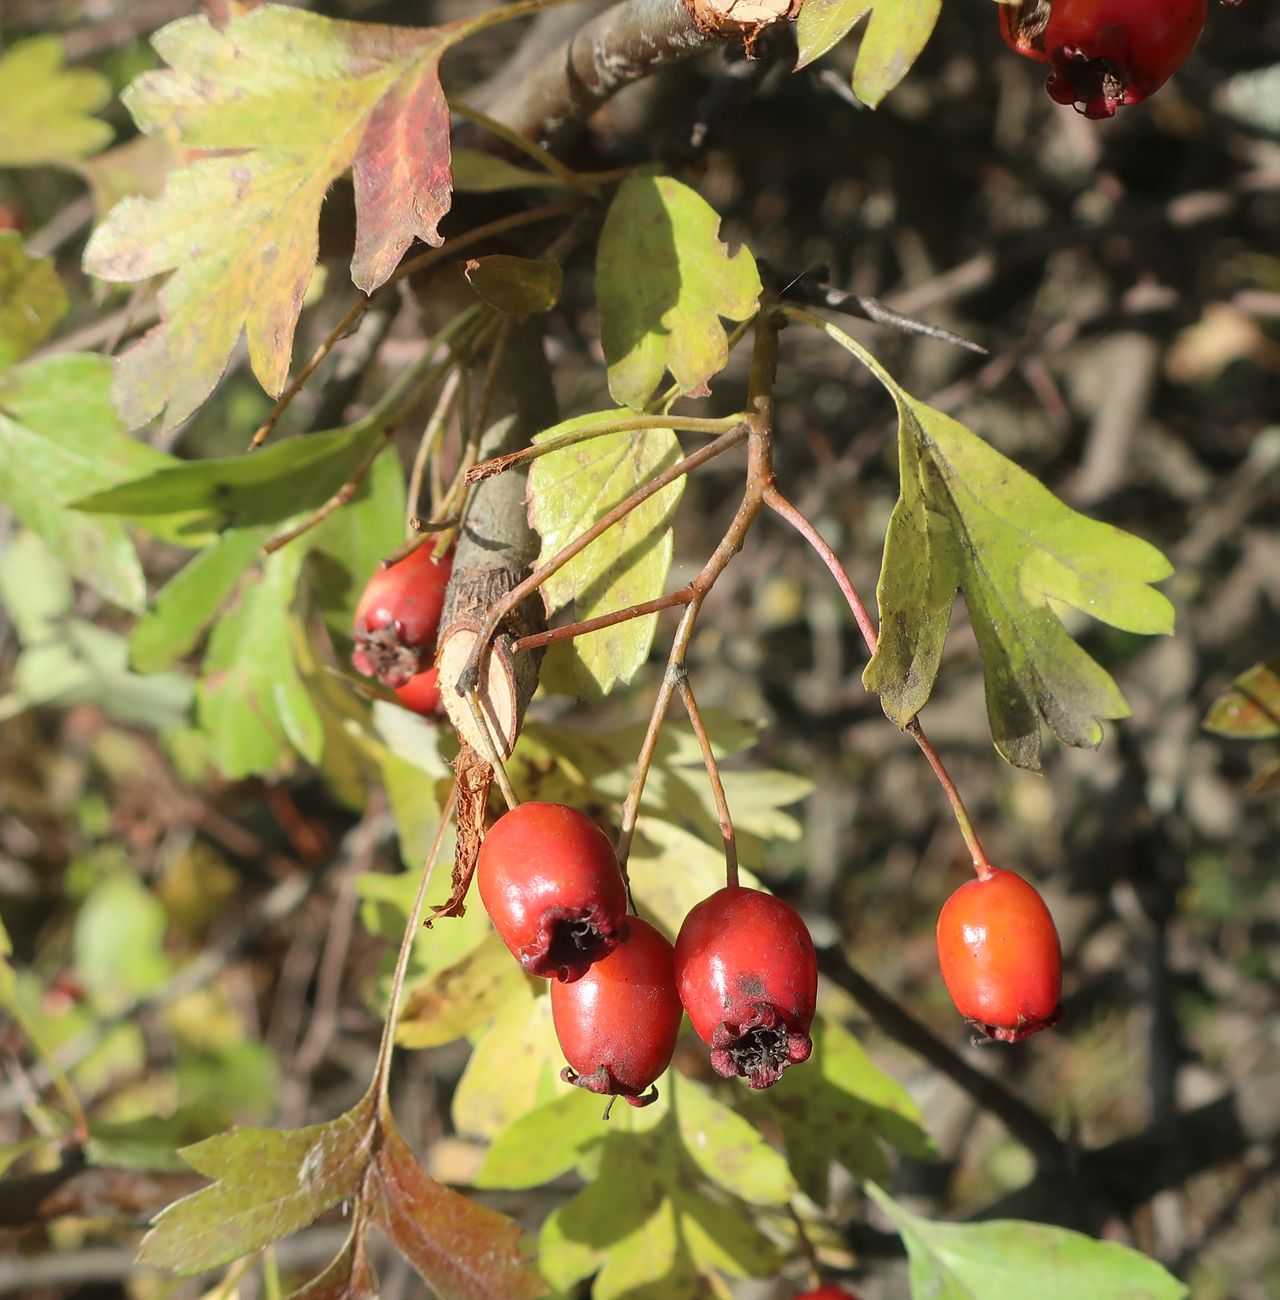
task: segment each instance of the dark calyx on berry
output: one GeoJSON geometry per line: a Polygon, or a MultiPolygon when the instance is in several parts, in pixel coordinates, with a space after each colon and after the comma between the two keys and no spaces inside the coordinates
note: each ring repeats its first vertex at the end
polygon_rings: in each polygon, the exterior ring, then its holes
{"type": "Polygon", "coordinates": [[[357,633],[355,650],[352,655],[353,666],[363,675],[376,678],[392,689],[403,687],[413,678],[430,667],[434,656],[434,645],[423,646],[406,644],[404,626],[385,611],[379,611],[369,617],[363,630],[357,633]]]}
{"type": "Polygon", "coordinates": [[[563,1081],[599,1095],[612,1097],[621,1096],[631,1105],[638,1108],[647,1106],[658,1098],[658,1090],[652,1083],[645,1089],[637,1089],[620,1082],[604,1064],[590,1074],[580,1074],[570,1066],[563,1067],[559,1075],[563,1081]]]}
{"type": "Polygon", "coordinates": [[[744,1077],[752,1089],[765,1089],[776,1083],[788,1065],[805,1062],[812,1052],[812,1040],[807,1032],[789,1028],[784,1017],[770,1003],[752,1003],[746,1008],[749,1017],[736,1023],[720,1022],[713,1031],[710,1056],[711,1065],[723,1078],[744,1077]]]}
{"type": "Polygon", "coordinates": [[[521,949],[520,962],[530,975],[568,982],[580,979],[592,965],[614,950],[627,933],[627,926],[616,927],[605,907],[594,905],[587,908],[549,908],[542,916],[537,937],[533,943],[521,949]]]}
{"type": "Polygon", "coordinates": [[[1105,57],[1092,56],[1077,48],[1061,47],[1052,53],[1053,71],[1045,83],[1048,93],[1057,103],[1076,107],[1089,119],[1111,118],[1119,107],[1131,101],[1133,97],[1128,79],[1122,70],[1124,64],[1105,57]]]}
{"type": "Polygon", "coordinates": [[[1011,1027],[1004,1027],[982,1023],[976,1020],[968,1020],[974,1031],[973,1040],[974,1045],[992,1041],[1014,1044],[1020,1042],[1043,1030],[1054,1028],[1060,1023],[1062,1016],[1062,1006],[1058,1005],[1050,1015],[1042,1019],[1031,1019],[1020,1016],[1016,1025],[1011,1027]]]}

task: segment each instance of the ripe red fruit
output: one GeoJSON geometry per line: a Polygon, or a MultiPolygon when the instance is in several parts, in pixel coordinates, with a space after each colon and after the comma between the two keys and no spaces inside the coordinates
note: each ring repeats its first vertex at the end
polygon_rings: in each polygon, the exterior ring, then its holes
{"type": "Polygon", "coordinates": [[[799,914],[784,901],[760,891],[731,885],[706,898],[689,912],[677,938],[674,960],[677,990],[697,1034],[711,1047],[711,1066],[724,1077],[744,1076],[752,1088],[767,1088],[777,1081],[787,1066],[807,1060],[813,1046],[808,1032],[816,1004],[817,969],[813,942],[799,914]]]}
{"type": "Polygon", "coordinates": [[[656,1099],[657,1091],[652,1086],[671,1061],[683,1013],[674,982],[672,945],[652,925],[634,916],[628,918],[629,933],[616,947],[575,982],[552,984],[551,1004],[556,1033],[569,1065],[560,1074],[565,1081],[599,1094],[624,1097],[632,1106],[644,1106],[656,1099]]]}
{"type": "Polygon", "coordinates": [[[1062,979],[1060,942],[1051,914],[1036,889],[1015,873],[994,867],[987,878],[967,881],[948,898],[939,915],[936,936],[942,979],[959,1012],[989,1038],[1014,1043],[1058,1022],[1062,979]]]}
{"type": "Polygon", "coordinates": [[[1054,0],[1049,10],[1043,0],[1025,0],[1020,6],[1001,5],[1000,24],[1006,40],[1019,52],[1053,65],[1045,88],[1057,102],[1074,106],[1091,118],[1111,117],[1120,105],[1137,103],[1153,94],[1186,60],[1204,28],[1209,0],[1054,0]]]}
{"type": "Polygon", "coordinates": [[[423,544],[392,566],[377,570],[369,580],[358,602],[355,618],[355,649],[351,660],[359,673],[376,677],[390,688],[400,687],[430,666],[452,564],[451,553],[437,561],[429,544],[423,544]]]}
{"type": "Polygon", "coordinates": [[[423,716],[432,716],[439,711],[441,696],[438,680],[438,670],[433,667],[413,676],[407,683],[395,689],[396,697],[404,707],[423,716]]]}
{"type": "Polygon", "coordinates": [[[586,815],[566,805],[534,802],[521,804],[501,817],[485,835],[478,857],[477,874],[480,896],[491,920],[510,951],[531,975],[568,981],[580,979],[591,965],[608,955],[622,939],[626,918],[626,889],[614,850],[607,836],[586,815]]]}
{"type": "Polygon", "coordinates": [[[858,1300],[856,1294],[837,1285],[828,1283],[810,1291],[805,1292],[796,1297],[796,1300],[858,1300]]]}

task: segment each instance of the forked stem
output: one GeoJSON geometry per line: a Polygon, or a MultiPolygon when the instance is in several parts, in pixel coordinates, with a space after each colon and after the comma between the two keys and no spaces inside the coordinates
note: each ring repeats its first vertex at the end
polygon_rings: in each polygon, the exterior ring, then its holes
{"type": "MultiPolygon", "coordinates": [[[[870,655],[874,657],[878,643],[876,628],[866,607],[837,555],[810,521],[773,486],[765,494],[765,503],[802,535],[826,566],[843,594],[858,626],[870,655]]],[[[993,868],[978,838],[970,816],[958,789],[936,749],[926,735],[918,719],[914,717],[905,727],[926,757],[951,805],[955,819],[971,856],[974,869],[980,879],[987,879],[993,868]]]]}

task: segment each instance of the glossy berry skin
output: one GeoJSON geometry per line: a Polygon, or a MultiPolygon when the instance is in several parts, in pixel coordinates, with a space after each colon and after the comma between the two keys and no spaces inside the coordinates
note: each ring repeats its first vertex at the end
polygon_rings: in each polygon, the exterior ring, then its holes
{"type": "Polygon", "coordinates": [[[580,811],[561,804],[532,802],[521,804],[501,817],[486,834],[478,856],[477,877],[482,903],[504,943],[529,974],[568,982],[582,978],[592,964],[606,957],[622,939],[626,924],[626,890],[614,849],[606,834],[580,811]]]}
{"type": "Polygon", "coordinates": [[[1006,40],[1019,52],[1053,65],[1045,89],[1059,103],[1072,105],[1091,118],[1108,118],[1122,105],[1135,104],[1150,96],[1178,69],[1192,51],[1205,25],[1209,0],[1054,0],[1048,12],[1042,0],[1028,0],[1020,6],[1001,6],[1000,25],[1006,40]]]}
{"type": "Polygon", "coordinates": [[[654,1083],[670,1063],[684,1012],[674,982],[672,944],[650,924],[632,915],[627,921],[628,935],[606,957],[592,965],[578,981],[551,985],[551,1006],[558,1039],[569,1065],[560,1074],[565,1081],[599,1094],[624,1097],[632,1106],[645,1106],[658,1097],[654,1083]]]}
{"type": "Polygon", "coordinates": [[[368,581],[358,603],[355,616],[355,649],[351,659],[356,670],[365,675],[374,677],[392,689],[400,688],[431,665],[446,591],[452,568],[452,554],[436,561],[430,544],[423,544],[392,566],[377,570],[368,581]]]}
{"type": "Polygon", "coordinates": [[[800,1294],[795,1300],[857,1300],[857,1295],[837,1285],[828,1283],[817,1288],[800,1294]]]}
{"type": "Polygon", "coordinates": [[[405,684],[395,689],[395,694],[402,706],[423,716],[429,717],[437,715],[440,710],[441,696],[438,680],[438,670],[434,666],[412,677],[405,684]]]}
{"type": "Polygon", "coordinates": [[[1015,873],[994,867],[986,878],[972,880],[959,887],[944,904],[937,921],[937,947],[943,981],[959,1012],[986,1037],[1014,1043],[1058,1022],[1062,976],[1060,941],[1052,917],[1036,889],[1015,873]]]}
{"type": "Polygon", "coordinates": [[[809,1030],[815,1010],[817,974],[813,942],[799,914],[782,900],[756,890],[731,885],[706,898],[688,913],[675,944],[675,980],[682,1002],[699,1037],[711,1047],[711,1066],[724,1077],[743,1076],[754,1089],[770,1087],[788,1065],[804,1062],[813,1050],[809,1030]]]}

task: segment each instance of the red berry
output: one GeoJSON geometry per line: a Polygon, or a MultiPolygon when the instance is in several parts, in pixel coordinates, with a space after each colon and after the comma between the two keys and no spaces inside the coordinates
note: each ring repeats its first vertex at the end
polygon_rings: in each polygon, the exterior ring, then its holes
{"type": "Polygon", "coordinates": [[[351,660],[359,673],[376,677],[390,688],[400,687],[430,666],[452,564],[451,553],[437,562],[429,544],[423,544],[395,564],[376,571],[369,580],[358,603],[355,618],[355,650],[351,660]]]}
{"type": "Polygon", "coordinates": [[[434,716],[439,710],[441,696],[438,680],[438,670],[433,667],[413,676],[407,683],[395,689],[396,697],[404,707],[423,716],[434,716]]]}
{"type": "Polygon", "coordinates": [[[1045,87],[1057,102],[1074,106],[1091,118],[1111,117],[1119,106],[1137,103],[1153,94],[1183,63],[1195,45],[1206,22],[1208,0],[1054,0],[1049,10],[1043,0],[1023,0],[1022,5],[1001,5],[1000,24],[1006,40],[1021,53],[1050,63],[1053,69],[1045,87]]]}
{"type": "Polygon", "coordinates": [[[626,889],[612,844],[604,832],[582,813],[566,805],[534,802],[521,804],[501,817],[485,835],[478,857],[477,873],[480,896],[491,920],[510,951],[531,975],[568,981],[581,979],[593,962],[601,960],[620,943],[626,921],[626,889]]]}
{"type": "Polygon", "coordinates": [[[988,877],[965,882],[948,898],[939,915],[936,932],[939,961],[944,983],[958,1011],[989,1038],[1014,1043],[1058,1022],[1062,979],[1060,942],[1053,920],[1038,891],[1015,873],[994,867],[988,877]]]}
{"type": "Polygon", "coordinates": [[[810,1291],[805,1292],[796,1297],[796,1300],[859,1300],[854,1293],[834,1284],[829,1283],[810,1291]]]}
{"type": "Polygon", "coordinates": [[[777,1081],[787,1066],[808,1059],[812,1046],[808,1031],[815,1011],[817,976],[815,950],[810,936],[799,914],[782,900],[757,890],[730,885],[694,906],[682,925],[675,947],[676,985],[696,1033],[711,1047],[711,1066],[724,1077],[744,1076],[752,1088],[767,1088],[777,1081]]]}
{"type": "Polygon", "coordinates": [[[569,1065],[561,1072],[564,1080],[598,1094],[623,1096],[632,1106],[645,1106],[657,1098],[652,1084],[670,1064],[683,1014],[674,979],[672,945],[649,923],[633,916],[628,918],[628,935],[607,955],[573,983],[554,983],[551,989],[551,1004],[556,1033],[569,1065]]]}

